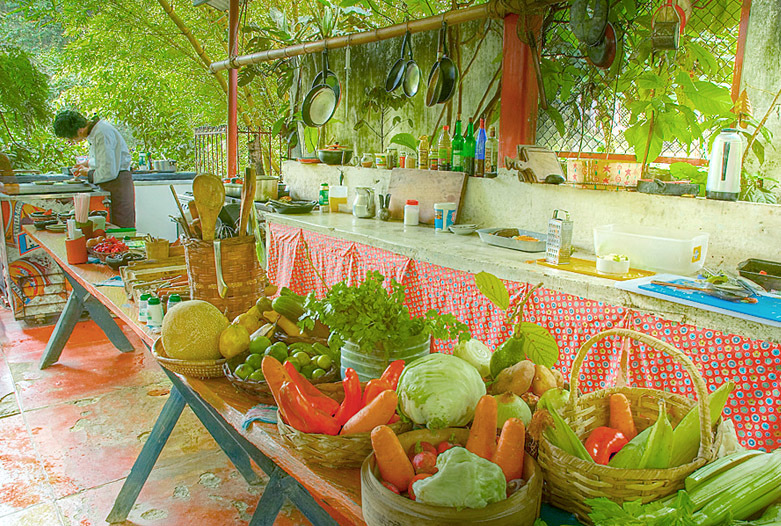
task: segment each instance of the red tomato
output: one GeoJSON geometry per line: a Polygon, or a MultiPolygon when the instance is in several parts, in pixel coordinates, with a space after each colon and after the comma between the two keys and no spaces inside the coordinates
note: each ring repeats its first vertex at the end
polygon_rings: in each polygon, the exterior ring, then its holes
{"type": "Polygon", "coordinates": [[[438,454],[440,454],[449,449],[458,445],[454,444],[448,441],[444,441],[439,443],[436,449],[438,454]]]}
{"type": "Polygon", "coordinates": [[[393,484],[389,482],[383,480],[382,485],[384,486],[391,491],[395,493],[400,495],[400,490],[393,484]]]}
{"type": "Polygon", "coordinates": [[[411,462],[417,454],[426,451],[430,452],[436,456],[437,454],[437,449],[429,442],[420,441],[411,446],[408,452],[408,456],[411,462]]]}
{"type": "Polygon", "coordinates": [[[416,474],[425,473],[433,474],[437,472],[436,463],[436,454],[434,454],[429,451],[425,451],[415,455],[412,462],[416,474]]]}
{"type": "Polygon", "coordinates": [[[407,489],[409,498],[412,500],[416,500],[416,498],[413,489],[413,485],[416,481],[424,479],[433,475],[427,473],[423,473],[419,474],[412,478],[407,489]]]}

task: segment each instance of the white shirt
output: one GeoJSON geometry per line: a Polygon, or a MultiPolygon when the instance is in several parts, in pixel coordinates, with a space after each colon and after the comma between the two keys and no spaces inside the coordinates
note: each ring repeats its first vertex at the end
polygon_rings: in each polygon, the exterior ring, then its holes
{"type": "Polygon", "coordinates": [[[94,170],[93,183],[102,183],[116,179],[120,171],[129,170],[131,162],[131,155],[124,139],[117,129],[106,121],[101,119],[94,125],[87,138],[90,144],[90,153],[89,168],[94,170]]]}

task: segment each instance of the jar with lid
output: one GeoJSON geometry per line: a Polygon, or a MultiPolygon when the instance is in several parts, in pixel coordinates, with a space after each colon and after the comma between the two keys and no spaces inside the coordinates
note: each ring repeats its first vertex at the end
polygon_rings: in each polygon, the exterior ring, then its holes
{"type": "Polygon", "coordinates": [[[319,201],[318,201],[320,208],[320,212],[328,212],[330,204],[329,203],[329,187],[327,183],[322,183],[320,188],[319,197],[319,201]]]}
{"type": "Polygon", "coordinates": [[[167,302],[166,313],[171,310],[171,308],[178,304],[182,302],[181,296],[175,293],[170,295],[167,302]]]}
{"type": "Polygon", "coordinates": [[[147,316],[147,327],[151,330],[158,330],[161,328],[163,319],[163,307],[160,298],[152,296],[148,299],[147,316]]]}
{"type": "Polygon", "coordinates": [[[146,324],[148,320],[148,301],[152,295],[148,293],[145,293],[140,296],[139,302],[138,315],[138,319],[139,323],[146,324]]]}
{"type": "Polygon", "coordinates": [[[419,224],[419,201],[411,199],[407,200],[404,209],[404,226],[415,226],[419,224]]]}

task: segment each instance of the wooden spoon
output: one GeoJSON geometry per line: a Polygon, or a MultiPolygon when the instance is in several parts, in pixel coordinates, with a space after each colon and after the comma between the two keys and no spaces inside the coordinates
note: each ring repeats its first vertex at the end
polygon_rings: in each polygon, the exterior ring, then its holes
{"type": "Polygon", "coordinates": [[[242,190],[241,203],[240,218],[237,231],[237,236],[242,236],[246,234],[246,230],[251,208],[254,208],[254,199],[256,183],[255,170],[246,170],[251,173],[246,174],[242,190]]]}
{"type": "Polygon", "coordinates": [[[205,241],[212,241],[215,237],[215,229],[217,218],[224,204],[225,198],[225,190],[222,182],[220,178],[212,174],[205,173],[196,176],[193,182],[193,195],[201,222],[202,238],[205,241]]]}

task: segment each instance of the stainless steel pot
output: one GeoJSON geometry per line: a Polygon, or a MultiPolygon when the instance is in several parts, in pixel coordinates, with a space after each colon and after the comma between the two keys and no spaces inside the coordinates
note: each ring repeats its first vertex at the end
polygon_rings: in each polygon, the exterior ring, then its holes
{"type": "Polygon", "coordinates": [[[162,172],[176,172],[176,160],[152,160],[152,167],[153,171],[162,172]]]}
{"type": "Polygon", "coordinates": [[[256,184],[254,200],[262,202],[268,201],[270,199],[278,199],[278,192],[279,178],[268,176],[256,176],[256,184]]]}

